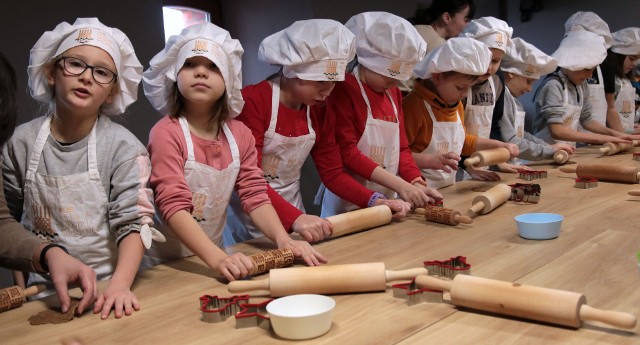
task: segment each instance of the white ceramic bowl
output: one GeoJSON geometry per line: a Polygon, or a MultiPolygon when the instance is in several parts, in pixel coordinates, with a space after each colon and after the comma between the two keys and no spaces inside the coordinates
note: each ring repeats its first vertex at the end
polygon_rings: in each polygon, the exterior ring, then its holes
{"type": "Polygon", "coordinates": [[[516,216],[515,220],[517,224],[518,231],[520,236],[526,239],[539,240],[552,239],[558,237],[560,232],[562,222],[564,218],[562,215],[551,213],[527,213],[516,216]]]}
{"type": "Polygon", "coordinates": [[[307,294],[299,294],[279,298],[269,303],[266,308],[270,318],[271,325],[275,333],[282,338],[299,340],[302,339],[308,339],[320,336],[326,333],[330,329],[332,321],[332,312],[335,306],[335,301],[331,298],[323,295],[307,294]]]}

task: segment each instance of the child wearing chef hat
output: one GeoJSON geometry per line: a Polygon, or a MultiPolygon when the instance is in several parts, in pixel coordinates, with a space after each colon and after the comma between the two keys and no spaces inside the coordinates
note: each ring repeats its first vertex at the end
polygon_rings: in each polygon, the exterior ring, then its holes
{"type": "MultiPolygon", "coordinates": [[[[288,27],[265,38],[259,47],[259,60],[280,67],[280,71],[258,84],[244,87],[243,95],[247,103],[239,117],[251,130],[256,140],[259,162],[268,183],[269,195],[285,228],[300,235],[308,241],[319,241],[330,235],[332,230],[330,222],[305,212],[300,191],[302,165],[310,153],[325,186],[362,208],[379,204],[387,204],[395,211],[407,212],[408,206],[402,201],[377,199],[374,191],[364,188],[344,172],[340,155],[334,137],[334,125],[325,114],[327,108],[325,102],[337,82],[344,80],[347,63],[354,58],[354,35],[343,25],[337,21],[325,19],[299,20],[288,27]]],[[[231,205],[226,234],[231,235],[235,241],[256,237],[252,223],[241,216],[237,199],[233,198],[231,205]]]]}
{"type": "MultiPolygon", "coordinates": [[[[356,48],[357,64],[346,76],[344,82],[337,85],[328,100],[328,116],[336,120],[336,140],[340,147],[345,168],[361,184],[384,195],[388,200],[398,196],[415,207],[422,207],[436,199],[442,199],[441,194],[428,186],[416,164],[408,147],[404,129],[404,118],[401,105],[402,96],[397,82],[409,79],[416,63],[424,58],[426,51],[426,44],[411,24],[404,19],[387,12],[366,12],[351,17],[345,25],[356,36],[356,48]]],[[[329,216],[354,209],[354,205],[329,192],[323,198],[322,216],[329,216]]]]}
{"type": "MultiPolygon", "coordinates": [[[[477,150],[503,147],[508,149],[512,158],[518,155],[518,146],[465,133],[463,125],[464,117],[464,110],[461,100],[467,96],[469,90],[479,77],[486,73],[491,59],[491,51],[484,43],[467,37],[457,37],[449,40],[442,46],[433,51],[427,58],[415,66],[414,72],[421,80],[415,84],[415,88],[403,101],[407,136],[410,147],[419,165],[425,154],[436,155],[451,151],[457,154],[469,155],[477,150]]],[[[446,171],[427,169],[422,169],[422,173],[431,187],[440,188],[455,184],[455,171],[446,171]]]]}
{"type": "Polygon", "coordinates": [[[637,64],[640,57],[640,28],[634,27],[629,27],[612,33],[613,42],[602,65],[603,67],[603,75],[605,80],[614,80],[614,86],[613,90],[605,90],[605,95],[607,103],[607,126],[617,131],[633,134],[640,134],[640,128],[635,122],[635,101],[636,95],[632,80],[634,80],[633,71],[637,64]]]}
{"type": "MultiPolygon", "coordinates": [[[[118,29],[105,26],[97,18],[79,18],[72,25],[65,22],[44,33],[31,50],[28,72],[29,89],[33,98],[50,106],[47,114],[18,127],[14,135],[3,149],[3,174],[7,201],[13,214],[26,228],[47,241],[64,246],[72,256],[92,267],[100,280],[112,278],[106,288],[99,296],[94,308],[104,320],[113,308],[116,319],[139,309],[137,298],[130,289],[143,256],[144,246],[149,247],[152,238],[162,240],[161,234],[152,228],[154,211],[151,190],[147,188],[150,171],[149,157],[145,148],[132,133],[109,119],[108,115],[120,115],[136,100],[142,69],[129,39],[118,29]]],[[[53,283],[48,275],[30,273],[29,284],[44,283],[52,289],[53,283]]]]}
{"type": "MultiPolygon", "coordinates": [[[[603,125],[606,125],[607,109],[607,103],[605,93],[615,93],[614,78],[613,74],[605,78],[600,64],[595,68],[591,77],[587,79],[589,94],[588,100],[592,108],[592,119],[603,125]]],[[[596,13],[587,11],[578,11],[569,17],[565,23],[565,35],[572,31],[577,31],[581,30],[588,31],[601,36],[605,41],[607,49],[611,47],[613,40],[608,24],[600,17],[596,13]]],[[[580,125],[578,125],[578,131],[587,131],[580,125]]]]}
{"type": "Polygon", "coordinates": [[[150,66],[144,73],[143,85],[146,96],[155,108],[165,116],[151,129],[148,147],[153,168],[150,182],[155,193],[156,203],[164,219],[163,231],[169,240],[163,245],[155,246],[148,254],[145,262],[156,263],[195,254],[210,267],[231,281],[247,276],[253,269],[253,262],[242,253],[227,254],[220,249],[228,204],[234,187],[238,192],[244,212],[248,213],[259,229],[280,248],[290,248],[296,257],[301,257],[311,266],[327,260],[306,242],[293,240],[282,226],[266,192],[266,183],[257,164],[255,145],[251,132],[240,122],[234,119],[242,110],[244,103],[241,93],[241,58],[243,50],[238,40],[232,39],[228,32],[210,23],[190,26],[169,39],[164,49],[151,60],[150,66]]]}
{"type": "Polygon", "coordinates": [[[524,129],[525,123],[525,111],[523,106],[517,98],[531,90],[533,83],[543,75],[553,72],[557,66],[556,60],[520,38],[513,38],[502,61],[501,68],[504,79],[505,87],[503,107],[495,107],[492,120],[498,125],[497,131],[492,131],[492,138],[494,134],[500,140],[518,145],[520,153],[518,157],[527,160],[551,159],[557,150],[564,150],[571,154],[576,148],[563,143],[559,143],[551,145],[536,137],[524,129]]]}
{"type": "MultiPolygon", "coordinates": [[[[504,86],[500,77],[496,75],[503,57],[510,44],[513,30],[505,21],[492,17],[484,17],[471,21],[459,36],[475,39],[486,44],[492,54],[488,70],[478,80],[469,91],[464,103],[465,119],[464,125],[466,133],[489,139],[491,134],[493,112],[496,104],[503,96],[504,86]]],[[[494,172],[489,171],[487,167],[476,168],[467,166],[466,171],[472,178],[492,180],[498,180],[499,176],[494,172]]],[[[519,170],[529,170],[526,167],[503,163],[497,166],[500,171],[513,173],[519,170]]]]}
{"type": "Polygon", "coordinates": [[[595,144],[602,144],[608,142],[626,142],[635,138],[630,135],[606,127],[594,120],[592,116],[592,108],[588,98],[589,91],[587,81],[593,74],[593,70],[605,59],[607,52],[605,40],[602,36],[588,31],[580,30],[569,32],[561,42],[559,47],[552,55],[558,62],[559,70],[547,76],[537,90],[534,99],[536,114],[534,124],[538,131],[535,136],[550,144],[562,142],[575,146],[576,141],[595,144]],[[579,122],[585,128],[585,132],[578,131],[579,122]]]}

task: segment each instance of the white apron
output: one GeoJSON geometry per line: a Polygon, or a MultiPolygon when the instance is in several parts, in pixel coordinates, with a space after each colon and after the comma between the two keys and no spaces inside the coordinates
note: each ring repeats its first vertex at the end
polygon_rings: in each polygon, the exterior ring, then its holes
{"type": "MultiPolygon", "coordinates": [[[[509,102],[512,104],[512,108],[515,109],[515,115],[514,124],[516,132],[516,135],[521,141],[524,140],[526,111],[524,110],[518,110],[518,107],[514,97],[508,90],[505,94],[505,102],[509,102]]],[[[524,165],[527,161],[520,159],[516,157],[509,162],[515,165],[524,165]]],[[[508,116],[507,114],[503,114],[503,116],[508,116]]]]}
{"type": "MultiPolygon", "coordinates": [[[[306,116],[309,134],[293,137],[289,137],[276,133],[276,129],[280,99],[280,79],[275,79],[272,84],[271,121],[268,128],[264,135],[264,142],[262,154],[262,169],[266,180],[272,188],[288,202],[303,212],[305,212],[300,190],[301,169],[305,161],[316,142],[316,134],[312,127],[310,116],[310,107],[306,106],[306,116]]],[[[238,195],[234,191],[230,206],[229,219],[225,237],[225,246],[263,236],[262,232],[256,229],[250,218],[242,209],[238,195]]]]}
{"type": "MultiPolygon", "coordinates": [[[[192,212],[193,217],[212,242],[218,246],[222,245],[222,235],[226,220],[227,205],[235,185],[240,167],[240,155],[234,136],[226,123],[223,124],[222,128],[230,147],[232,157],[232,161],[226,168],[219,170],[205,164],[200,163],[195,160],[194,148],[188,123],[184,117],[180,117],[179,121],[186,141],[188,156],[184,166],[184,176],[187,184],[192,194],[192,201],[194,208],[192,212]]],[[[167,240],[163,243],[155,243],[147,253],[144,262],[145,266],[194,255],[187,247],[183,245],[172,229],[165,223],[161,229],[167,240]]]]}
{"type": "MultiPolygon", "coordinates": [[[[453,152],[459,155],[461,154],[465,138],[465,132],[458,113],[456,122],[437,122],[429,102],[423,101],[431,119],[433,128],[431,140],[428,147],[420,153],[435,155],[441,155],[449,152],[453,152]]],[[[438,189],[454,184],[457,172],[453,170],[449,173],[440,170],[426,169],[421,169],[423,177],[426,179],[429,186],[438,189]]]]}
{"type": "MultiPolygon", "coordinates": [[[[596,121],[606,127],[606,123],[607,105],[605,95],[603,78],[600,66],[598,65],[595,71],[598,77],[598,84],[588,84],[589,92],[589,98],[588,98],[592,108],[592,119],[596,121]]],[[[578,124],[578,130],[585,132],[590,132],[583,128],[581,124],[578,124]]]]}
{"type": "MultiPolygon", "coordinates": [[[[566,111],[562,117],[562,124],[569,127],[576,131],[580,122],[580,117],[583,106],[584,101],[584,97],[579,93],[580,88],[576,88],[576,92],[577,92],[582,103],[578,105],[569,104],[569,99],[568,84],[564,89],[565,96],[564,107],[566,111]]],[[[535,135],[540,138],[546,142],[551,144],[560,143],[564,143],[576,147],[576,142],[558,140],[554,140],[549,130],[549,123],[548,125],[535,135]]]]}
{"type": "MultiPolygon", "coordinates": [[[[397,107],[389,91],[385,90],[386,95],[390,101],[393,107],[395,122],[386,121],[374,118],[372,112],[370,103],[363,86],[359,78],[359,69],[356,67],[353,72],[360,89],[362,97],[367,107],[367,118],[364,131],[357,145],[358,149],[365,155],[375,162],[381,167],[392,174],[397,175],[399,163],[400,147],[400,131],[398,113],[397,107]]],[[[356,205],[342,199],[326,188],[323,198],[321,217],[326,217],[357,209],[356,205]]],[[[354,178],[358,182],[370,190],[376,191],[384,194],[387,199],[393,199],[397,198],[396,192],[389,189],[355,174],[350,173],[354,178]]]]}
{"type": "Polygon", "coordinates": [[[465,125],[466,133],[477,136],[481,138],[489,139],[490,137],[492,119],[495,106],[496,94],[493,78],[489,78],[488,81],[490,84],[491,90],[494,96],[494,104],[485,106],[481,105],[472,105],[472,90],[470,89],[468,93],[465,109],[465,125]]]}
{"type": "Polygon", "coordinates": [[[627,78],[618,78],[621,82],[621,87],[619,92],[615,99],[615,103],[623,128],[626,133],[632,133],[634,127],[635,115],[635,89],[627,78]]]}
{"type": "MultiPolygon", "coordinates": [[[[110,232],[108,220],[108,198],[101,181],[97,165],[96,148],[96,120],[90,133],[87,146],[88,172],[64,176],[52,176],[39,174],[37,171],[43,150],[49,136],[51,117],[49,115],[41,127],[34,145],[25,177],[23,213],[21,221],[25,228],[49,242],[62,244],[68,251],[70,255],[96,270],[98,280],[108,279],[112,274],[116,266],[118,253],[114,234],[110,232]]],[[[54,289],[49,275],[29,273],[29,285],[45,282],[49,289],[54,289]]],[[[49,294],[47,290],[35,298],[49,294]]]]}

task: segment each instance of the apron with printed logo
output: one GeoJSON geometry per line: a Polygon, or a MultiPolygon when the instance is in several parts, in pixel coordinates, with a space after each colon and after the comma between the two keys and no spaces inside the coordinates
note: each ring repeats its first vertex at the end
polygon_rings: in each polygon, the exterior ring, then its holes
{"type": "MultiPolygon", "coordinates": [[[[426,149],[420,153],[429,154],[436,156],[452,152],[460,155],[464,144],[465,136],[465,132],[460,119],[459,114],[456,113],[456,122],[438,122],[429,103],[425,101],[423,101],[431,119],[433,128],[431,140],[426,149]]],[[[456,170],[448,173],[441,170],[427,169],[421,169],[423,177],[426,179],[429,186],[438,189],[454,184],[456,176],[456,170]]]]}
{"type": "MultiPolygon", "coordinates": [[[[110,232],[108,218],[108,198],[99,175],[96,152],[96,120],[90,133],[87,146],[88,172],[64,176],[54,176],[39,174],[37,171],[44,147],[49,137],[51,117],[49,115],[42,125],[36,139],[27,170],[24,187],[24,198],[22,223],[26,229],[50,242],[62,244],[68,251],[70,255],[96,270],[98,280],[107,279],[113,274],[117,260],[117,251],[114,235],[110,232]]],[[[49,275],[30,273],[28,285],[44,283],[50,288],[54,287],[49,275]]],[[[49,294],[47,290],[35,298],[49,294]]]]}
{"type": "MultiPolygon", "coordinates": [[[[303,212],[305,212],[300,190],[301,168],[316,142],[316,134],[312,127],[310,116],[310,106],[306,107],[306,116],[309,133],[295,137],[287,137],[275,132],[278,119],[278,111],[280,103],[280,79],[275,79],[272,84],[271,120],[268,128],[264,135],[264,143],[262,153],[262,168],[265,179],[274,190],[288,202],[303,212]]],[[[248,215],[242,211],[238,194],[234,192],[230,205],[231,209],[229,223],[225,237],[225,245],[243,241],[263,236],[262,232],[256,229],[248,215]],[[233,240],[227,237],[231,236],[233,240]]]]}
{"type": "Polygon", "coordinates": [[[635,89],[627,78],[620,78],[621,83],[621,87],[619,92],[615,99],[615,103],[623,128],[626,133],[632,133],[634,127],[635,113],[635,89]]]}
{"type": "MultiPolygon", "coordinates": [[[[384,169],[394,175],[398,173],[400,149],[400,131],[397,107],[389,91],[385,90],[385,94],[392,104],[394,113],[393,117],[387,116],[395,122],[374,118],[372,112],[370,103],[362,83],[359,78],[359,69],[356,67],[353,72],[360,89],[362,97],[367,107],[367,118],[364,131],[357,145],[358,149],[365,155],[384,169]]],[[[324,194],[322,204],[322,217],[326,217],[357,209],[356,205],[342,199],[327,189],[324,194]]],[[[351,173],[354,179],[370,190],[376,191],[384,194],[387,199],[393,199],[397,198],[396,192],[389,189],[355,174],[351,173]]]]}
{"type": "MultiPolygon", "coordinates": [[[[569,96],[568,87],[565,87],[564,90],[565,95],[564,106],[565,112],[562,117],[562,125],[569,127],[573,130],[577,130],[583,106],[584,98],[580,95],[578,86],[576,87],[576,91],[580,100],[581,100],[581,104],[575,105],[569,104],[569,96]]],[[[551,144],[560,143],[564,143],[575,147],[576,143],[574,142],[558,140],[553,139],[549,129],[549,123],[548,125],[535,135],[540,138],[546,142],[551,144]]]]}
{"type": "MultiPolygon", "coordinates": [[[[232,161],[225,169],[219,170],[195,160],[194,149],[188,122],[183,116],[179,120],[187,146],[187,159],[184,166],[184,178],[192,194],[193,211],[192,215],[212,242],[218,246],[222,245],[222,234],[225,227],[227,207],[230,197],[235,185],[240,168],[240,153],[234,137],[226,122],[222,127],[224,134],[228,141],[232,157],[232,161]]],[[[166,242],[154,244],[148,252],[145,258],[145,265],[151,263],[155,264],[194,255],[186,246],[184,246],[169,225],[165,223],[162,227],[162,231],[166,238],[166,242]]]]}
{"type": "Polygon", "coordinates": [[[496,94],[493,78],[489,78],[488,80],[494,100],[494,104],[490,105],[472,105],[472,98],[473,97],[471,89],[470,89],[467,96],[467,100],[465,108],[465,121],[464,125],[467,134],[475,135],[481,138],[489,139],[490,137],[492,118],[495,105],[495,98],[496,94]]]}

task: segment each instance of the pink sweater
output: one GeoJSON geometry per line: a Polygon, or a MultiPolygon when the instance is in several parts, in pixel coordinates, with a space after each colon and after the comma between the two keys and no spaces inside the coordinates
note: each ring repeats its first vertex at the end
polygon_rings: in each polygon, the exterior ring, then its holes
{"type": "MultiPolygon", "coordinates": [[[[187,159],[187,150],[185,138],[178,120],[165,116],[151,129],[148,148],[151,158],[152,171],[150,180],[155,196],[155,202],[165,221],[171,218],[177,211],[185,210],[191,213],[193,209],[192,196],[184,176],[184,166],[187,159]]],[[[257,163],[257,157],[254,138],[250,130],[241,122],[234,120],[230,120],[226,122],[233,134],[237,144],[240,156],[240,169],[234,188],[238,192],[244,212],[249,213],[261,205],[270,203],[263,174],[257,163]]],[[[195,160],[219,170],[226,168],[232,160],[229,144],[222,130],[218,140],[208,140],[200,138],[191,133],[194,148],[195,160]]]]}

